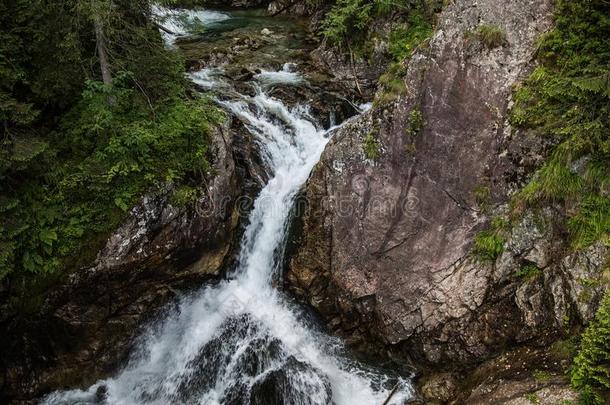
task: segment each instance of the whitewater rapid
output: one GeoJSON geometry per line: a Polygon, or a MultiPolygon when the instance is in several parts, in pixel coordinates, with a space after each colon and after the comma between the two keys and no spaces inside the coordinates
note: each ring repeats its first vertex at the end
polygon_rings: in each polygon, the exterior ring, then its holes
{"type": "MultiPolygon", "coordinates": [[[[241,243],[238,264],[227,280],[205,288],[193,295],[183,297],[177,306],[168,310],[164,318],[153,324],[137,342],[137,348],[124,368],[114,377],[100,381],[87,389],[53,393],[44,400],[44,404],[100,403],[121,405],[186,403],[207,405],[280,403],[299,405],[381,405],[396,387],[389,404],[401,404],[412,395],[410,381],[364,365],[350,358],[340,341],[321,332],[304,311],[272,286],[280,274],[287,231],[296,195],[305,183],[329,140],[332,130],[325,130],[312,119],[306,105],[289,108],[281,101],[268,95],[267,88],[275,84],[295,84],[305,79],[291,65],[277,72],[263,71],[252,79],[256,93],[218,102],[222,107],[244,123],[259,148],[270,179],[256,198],[241,243]],[[281,402],[264,399],[269,390],[268,380],[279,394],[281,402]]],[[[216,70],[192,73],[191,78],[208,89],[227,87],[216,70]]]]}

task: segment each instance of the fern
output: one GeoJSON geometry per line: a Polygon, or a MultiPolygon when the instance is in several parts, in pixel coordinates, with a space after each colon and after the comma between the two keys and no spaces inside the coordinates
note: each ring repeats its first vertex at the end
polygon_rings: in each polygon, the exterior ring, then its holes
{"type": "Polygon", "coordinates": [[[515,105],[511,114],[511,121],[515,126],[527,129],[552,140],[557,145],[544,165],[515,199],[515,207],[533,206],[550,201],[565,205],[572,244],[577,249],[585,248],[598,240],[607,240],[610,236],[610,206],[608,194],[610,182],[610,44],[607,40],[610,35],[610,3],[599,0],[561,0],[556,7],[556,28],[542,37],[537,55],[542,63],[515,92],[515,105]]]}
{"type": "Polygon", "coordinates": [[[610,294],[607,294],[600,306],[594,320],[589,326],[583,335],[580,351],[574,360],[574,365],[571,372],[571,377],[572,385],[580,391],[582,402],[586,404],[598,405],[607,404],[610,399],[610,294]]]}

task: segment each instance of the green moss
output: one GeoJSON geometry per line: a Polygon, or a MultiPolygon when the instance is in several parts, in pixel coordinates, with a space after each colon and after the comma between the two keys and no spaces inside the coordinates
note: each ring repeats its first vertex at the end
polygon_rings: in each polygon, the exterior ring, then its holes
{"type": "Polygon", "coordinates": [[[556,145],[547,161],[530,182],[516,197],[513,205],[519,211],[528,206],[533,207],[549,203],[562,204],[566,207],[567,225],[573,249],[583,249],[600,240],[610,244],[610,199],[607,194],[610,187],[610,72],[610,43],[606,40],[610,35],[610,4],[601,0],[587,1],[583,0],[571,1],[563,0],[558,2],[556,9],[556,28],[541,38],[538,50],[540,65],[523,84],[515,90],[515,104],[511,114],[511,121],[515,126],[551,140],[556,145]]]}
{"type": "Polygon", "coordinates": [[[581,394],[582,403],[596,405],[606,404],[610,399],[610,294],[607,294],[600,306],[595,318],[583,334],[580,351],[574,360],[574,365],[571,372],[571,380],[573,385],[581,394]]]}
{"type": "Polygon", "coordinates": [[[374,104],[378,106],[387,104],[395,100],[402,95],[406,93],[406,86],[404,81],[404,77],[406,73],[402,62],[395,62],[390,64],[385,73],[381,75],[378,81],[381,90],[375,99],[374,104]]]}

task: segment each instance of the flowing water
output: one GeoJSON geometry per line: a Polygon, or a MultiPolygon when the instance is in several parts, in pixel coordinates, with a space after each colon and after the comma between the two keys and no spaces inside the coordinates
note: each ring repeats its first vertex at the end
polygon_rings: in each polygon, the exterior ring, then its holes
{"type": "MultiPolygon", "coordinates": [[[[183,299],[141,337],[126,366],[113,377],[99,382],[88,389],[54,393],[44,399],[46,404],[104,403],[111,404],[294,404],[381,405],[393,391],[389,404],[403,404],[411,395],[411,386],[408,380],[365,365],[353,359],[338,339],[324,334],[306,312],[273,286],[281,271],[283,250],[294,200],[318,160],[333,131],[323,129],[311,116],[306,105],[289,108],[280,100],[269,96],[268,89],[275,85],[294,85],[305,80],[290,64],[277,71],[261,71],[250,80],[255,91],[249,95],[237,94],[218,103],[244,124],[259,148],[270,177],[256,198],[242,240],[237,266],[227,279],[183,299]]],[[[204,88],[214,90],[231,88],[231,84],[223,79],[221,67],[191,73],[191,78],[204,88]]],[[[219,21],[229,20],[230,15],[209,14],[219,21]]]]}

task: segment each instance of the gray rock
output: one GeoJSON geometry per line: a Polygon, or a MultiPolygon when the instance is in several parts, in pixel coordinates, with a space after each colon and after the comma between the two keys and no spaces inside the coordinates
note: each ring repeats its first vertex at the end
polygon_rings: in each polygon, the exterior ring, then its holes
{"type": "Polygon", "coordinates": [[[434,374],[422,383],[421,392],[426,400],[431,401],[447,402],[453,399],[457,395],[458,384],[455,377],[451,373],[434,374]]]}
{"type": "Polygon", "coordinates": [[[576,304],[581,319],[590,318],[603,287],[586,289],[592,299],[575,302],[583,290],[575,277],[587,278],[600,269],[599,258],[608,256],[608,248],[600,247],[562,259],[568,249],[561,231],[553,226],[562,213],[551,207],[537,215],[526,211],[522,220],[506,237],[505,250],[496,263],[485,263],[469,258],[474,236],[489,223],[490,214],[476,196],[481,188],[488,190],[490,206],[505,205],[520,179],[524,178],[523,159],[531,155],[545,149],[526,137],[516,139],[506,125],[512,86],[531,71],[537,36],[552,26],[552,2],[548,0],[501,2],[494,0],[463,0],[450,3],[440,16],[438,27],[427,48],[415,54],[407,64],[406,95],[389,105],[379,106],[337,130],[304,190],[309,208],[302,218],[303,229],[296,254],[292,257],[286,279],[292,291],[318,309],[336,333],[369,350],[381,346],[402,348],[414,359],[436,366],[470,364],[482,361],[516,343],[535,338],[540,345],[550,342],[575,321],[571,307],[576,304]],[[506,31],[507,45],[490,50],[472,43],[465,33],[483,23],[498,25],[506,31]],[[407,134],[410,113],[415,110],[421,111],[426,125],[416,136],[407,134]],[[375,159],[365,155],[363,144],[370,134],[380,146],[375,159]],[[541,275],[528,280],[516,275],[525,264],[538,266],[541,275]]]}

